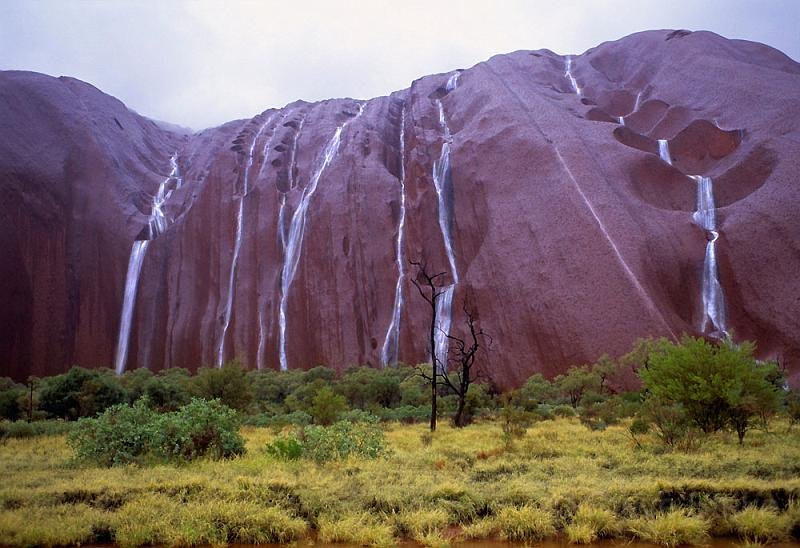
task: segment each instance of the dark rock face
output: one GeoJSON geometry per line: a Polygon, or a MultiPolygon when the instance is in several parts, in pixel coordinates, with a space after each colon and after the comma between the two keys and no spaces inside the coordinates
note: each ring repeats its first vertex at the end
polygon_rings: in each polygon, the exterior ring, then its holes
{"type": "MultiPolygon", "coordinates": [[[[61,372],[71,365],[113,366],[130,246],[146,225],[156,189],[170,172],[169,157],[176,151],[183,182],[164,205],[169,228],[150,242],[139,279],[126,368],[199,367],[238,356],[250,367],[279,368],[283,346],[288,369],[326,364],[340,369],[356,364],[379,365],[395,302],[398,228],[403,217],[402,261],[422,260],[454,282],[439,220],[439,203],[445,204],[458,277],[453,303],[453,330],[459,330],[461,301],[468,297],[495,343],[484,359],[488,373],[501,388],[516,385],[537,370],[551,376],[571,365],[625,352],[638,337],[698,334],[703,321],[702,274],[707,235],[692,221],[698,187],[689,174],[712,177],[717,211],[719,277],[727,304],[728,327],[735,339],[756,339],[761,357],[779,358],[795,377],[800,371],[800,232],[798,172],[800,168],[800,66],[772,48],[701,32],[651,31],[601,45],[571,60],[579,96],[566,76],[566,58],[545,50],[500,55],[461,72],[454,86],[453,73],[423,77],[406,90],[364,102],[346,99],[294,104],[189,136],[173,132],[129,111],[116,100],[79,81],[18,72],[0,73],[0,299],[0,373],[20,377],[61,372]],[[450,148],[450,175],[439,199],[433,173],[446,142],[450,148]],[[658,159],[658,139],[669,141],[672,166],[658,159]],[[281,301],[287,326],[280,336],[281,301]]],[[[397,354],[407,364],[426,360],[426,306],[409,280],[415,269],[406,265],[397,354]]]]}

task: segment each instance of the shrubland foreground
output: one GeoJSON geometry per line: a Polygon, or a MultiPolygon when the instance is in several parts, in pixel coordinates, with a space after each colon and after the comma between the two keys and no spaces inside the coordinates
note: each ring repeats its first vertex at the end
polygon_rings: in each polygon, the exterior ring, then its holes
{"type": "Polygon", "coordinates": [[[782,419],[773,420],[770,431],[754,430],[740,446],[734,432],[722,431],[707,435],[691,449],[668,449],[653,435],[645,433],[632,440],[629,419],[600,431],[588,430],[576,417],[540,421],[518,431],[512,439],[504,435],[505,418],[485,419],[460,430],[445,425],[432,435],[424,425],[371,424],[385,435],[380,453],[326,460],[274,450],[276,439],[287,439],[286,431],[260,427],[244,427],[245,453],[234,458],[101,467],[76,460],[63,434],[6,440],[0,448],[0,539],[14,545],[116,542],[124,545],[288,542],[302,539],[359,544],[390,544],[409,538],[429,546],[462,540],[494,538],[526,542],[557,536],[580,544],[601,538],[640,539],[666,545],[701,543],[711,537],[732,537],[762,543],[797,538],[800,529],[800,435],[782,419]]]}

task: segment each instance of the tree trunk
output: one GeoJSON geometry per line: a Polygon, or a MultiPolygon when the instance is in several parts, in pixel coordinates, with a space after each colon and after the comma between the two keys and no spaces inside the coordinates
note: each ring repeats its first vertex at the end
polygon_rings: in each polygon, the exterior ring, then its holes
{"type": "Polygon", "coordinates": [[[460,428],[466,425],[464,420],[463,414],[465,407],[465,396],[459,394],[457,409],[453,419],[453,426],[460,428]]]}
{"type": "Polygon", "coordinates": [[[430,343],[432,363],[431,388],[431,404],[430,431],[433,432],[436,430],[437,420],[437,376],[438,375],[435,341],[436,317],[436,296],[434,291],[432,302],[432,314],[430,330],[430,343]]]}

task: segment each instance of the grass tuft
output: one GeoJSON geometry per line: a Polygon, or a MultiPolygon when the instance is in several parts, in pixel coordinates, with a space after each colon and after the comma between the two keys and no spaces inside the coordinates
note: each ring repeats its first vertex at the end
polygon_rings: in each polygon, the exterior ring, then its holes
{"type": "Polygon", "coordinates": [[[761,543],[773,542],[783,540],[789,536],[791,525],[787,515],[780,515],[772,509],[750,506],[732,515],[730,519],[732,532],[746,541],[761,543]]]}
{"type": "Polygon", "coordinates": [[[708,537],[709,525],[706,520],[690,514],[684,509],[680,509],[654,515],[655,516],[634,519],[629,522],[628,528],[633,535],[643,540],[671,548],[680,545],[698,545],[704,543],[708,537]]]}
{"type": "Polygon", "coordinates": [[[322,516],[318,519],[318,539],[324,543],[344,543],[365,546],[389,546],[394,544],[393,531],[391,526],[380,522],[373,516],[367,513],[362,512],[354,514],[348,514],[338,518],[322,516]]]}
{"type": "Polygon", "coordinates": [[[504,508],[497,514],[497,523],[501,539],[516,541],[532,541],[541,540],[555,535],[556,531],[551,513],[533,506],[525,505],[518,508],[510,507],[504,508]]]}

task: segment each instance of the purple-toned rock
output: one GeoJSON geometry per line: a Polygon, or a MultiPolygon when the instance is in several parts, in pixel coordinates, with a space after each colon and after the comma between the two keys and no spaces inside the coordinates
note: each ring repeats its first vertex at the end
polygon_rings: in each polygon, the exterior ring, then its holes
{"type": "Polygon", "coordinates": [[[135,238],[150,238],[136,288],[125,368],[200,367],[238,358],[252,368],[382,365],[386,352],[409,364],[429,360],[425,329],[429,310],[410,281],[415,271],[408,261],[423,261],[453,288],[452,332],[460,332],[462,300],[468,299],[495,343],[483,358],[486,371],[499,387],[515,386],[536,371],[552,376],[572,365],[626,352],[638,337],[700,334],[709,309],[703,298],[707,235],[692,218],[699,201],[695,176],[711,177],[716,208],[716,273],[724,295],[726,328],[735,340],[756,339],[761,357],[780,359],[797,384],[800,367],[800,250],[799,191],[800,65],[770,47],[702,32],[650,31],[600,45],[570,60],[545,50],[498,55],[467,70],[420,78],[409,89],[366,101],[338,99],[314,103],[298,102],[189,136],[136,115],[118,101],[76,80],[18,72],[0,73],[0,247],[4,258],[0,280],[0,368],[14,378],[60,372],[72,365],[114,366],[129,256],[135,238]],[[168,228],[155,236],[148,228],[160,184],[171,191],[162,207],[168,228]],[[398,301],[398,231],[402,220],[402,276],[398,301]],[[176,153],[181,183],[169,180],[172,153],[176,153]],[[399,337],[387,341],[398,302],[399,337]],[[659,140],[666,140],[670,163],[659,158],[659,140]]]}

